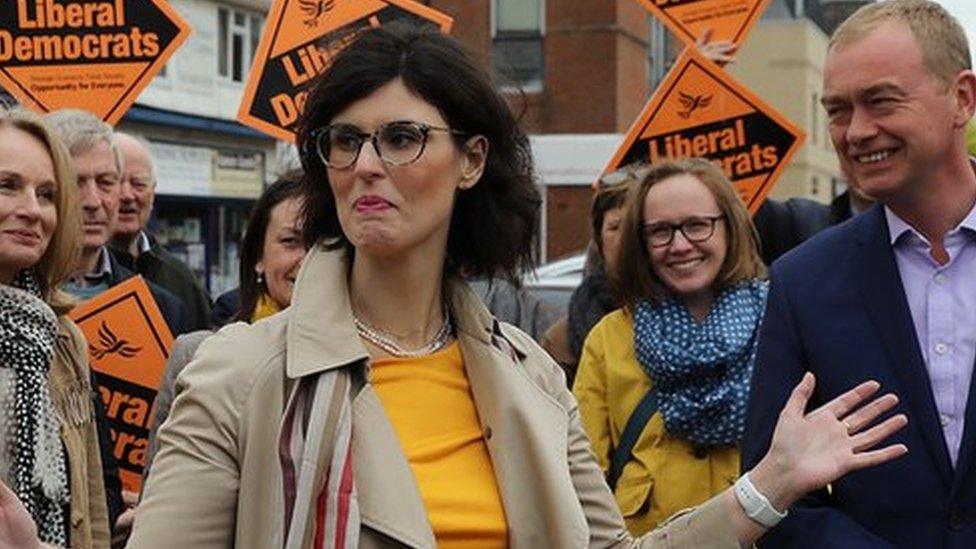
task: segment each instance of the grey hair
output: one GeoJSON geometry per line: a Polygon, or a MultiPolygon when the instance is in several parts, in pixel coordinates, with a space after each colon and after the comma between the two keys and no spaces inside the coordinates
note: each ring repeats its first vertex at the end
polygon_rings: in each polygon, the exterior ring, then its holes
{"type": "Polygon", "coordinates": [[[103,141],[107,143],[113,155],[119,175],[122,173],[124,164],[121,153],[113,139],[114,133],[113,128],[90,112],[78,109],[62,109],[48,114],[44,117],[47,123],[63,142],[72,156],[82,154],[90,150],[103,141]]]}
{"type": "MultiPolygon", "coordinates": [[[[149,160],[150,174],[154,185],[157,181],[156,167],[155,160],[152,155],[152,146],[150,141],[142,134],[119,131],[115,131],[114,135],[116,139],[121,136],[128,137],[136,142],[145,149],[149,160]]],[[[121,156],[121,152],[119,149],[119,153],[121,156]]],[[[117,147],[118,146],[113,143],[117,147]]]]}

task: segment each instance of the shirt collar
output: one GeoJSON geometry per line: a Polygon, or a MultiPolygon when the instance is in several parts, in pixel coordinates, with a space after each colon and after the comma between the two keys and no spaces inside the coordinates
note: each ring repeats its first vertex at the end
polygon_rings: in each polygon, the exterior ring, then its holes
{"type": "MultiPolygon", "coordinates": [[[[901,218],[886,205],[884,209],[885,218],[889,229],[890,245],[895,246],[900,239],[907,233],[927,242],[927,240],[913,227],[907,222],[901,218]]],[[[949,233],[965,229],[976,234],[976,205],[975,203],[964,219],[949,233]]]]}
{"type": "Polygon", "coordinates": [[[138,250],[140,254],[148,252],[151,250],[151,243],[148,236],[144,231],[140,231],[137,237],[136,244],[138,250]]]}
{"type": "Polygon", "coordinates": [[[85,274],[84,279],[91,281],[100,281],[105,278],[110,277],[112,273],[111,262],[108,256],[108,251],[106,247],[102,246],[99,251],[99,261],[95,271],[85,274]]]}

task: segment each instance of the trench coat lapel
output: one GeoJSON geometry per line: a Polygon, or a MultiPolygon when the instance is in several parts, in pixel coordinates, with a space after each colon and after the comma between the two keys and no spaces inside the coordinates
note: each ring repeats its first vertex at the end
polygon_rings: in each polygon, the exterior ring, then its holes
{"type": "Polygon", "coordinates": [[[353,421],[354,429],[352,446],[354,474],[362,524],[410,547],[421,549],[433,548],[437,545],[429,522],[427,512],[412,472],[390,421],[377,395],[371,386],[366,384],[353,401],[353,421]]]}
{"type": "Polygon", "coordinates": [[[573,518],[551,504],[562,496],[574,502],[573,493],[560,493],[562,489],[570,485],[555,472],[566,471],[568,417],[563,407],[534,383],[525,368],[518,362],[525,353],[514,340],[505,337],[504,330],[470,291],[466,289],[455,297],[452,310],[457,314],[458,334],[466,371],[503,503],[509,530],[509,544],[513,549],[543,547],[585,547],[588,536],[584,520],[578,521],[580,528],[573,528],[573,518]]]}

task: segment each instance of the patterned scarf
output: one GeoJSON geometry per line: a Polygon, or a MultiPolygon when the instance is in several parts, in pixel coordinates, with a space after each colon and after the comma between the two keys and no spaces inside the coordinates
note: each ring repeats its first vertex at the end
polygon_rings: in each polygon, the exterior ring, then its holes
{"type": "Polygon", "coordinates": [[[759,328],[765,307],[768,285],[766,281],[752,280],[729,288],[716,299],[706,319],[700,325],[680,301],[672,300],[657,304],[644,301],[635,310],[635,345],[637,358],[651,379],[660,396],[660,408],[668,434],[696,444],[713,445],[738,443],[743,435],[750,380],[755,360],[759,328]]]}
{"type": "Polygon", "coordinates": [[[0,395],[4,404],[2,434],[14,454],[0,457],[9,462],[14,491],[38,527],[38,535],[42,541],[63,547],[67,546],[67,512],[69,501],[67,463],[60,435],[60,426],[53,409],[47,379],[54,353],[54,345],[58,330],[58,321],[53,311],[41,299],[38,285],[32,270],[22,270],[11,286],[0,284],[0,369],[12,371],[13,395],[0,395]]]}
{"type": "Polygon", "coordinates": [[[300,379],[296,382],[284,414],[278,438],[278,451],[283,483],[280,533],[282,538],[279,546],[285,549],[353,549],[359,546],[360,520],[357,496],[353,479],[352,456],[352,386],[351,365],[300,379]]]}

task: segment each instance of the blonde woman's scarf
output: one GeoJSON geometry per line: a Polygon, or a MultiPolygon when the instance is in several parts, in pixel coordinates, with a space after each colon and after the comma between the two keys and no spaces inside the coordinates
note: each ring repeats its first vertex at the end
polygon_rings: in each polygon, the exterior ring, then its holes
{"type": "Polygon", "coordinates": [[[42,541],[64,547],[68,545],[67,535],[69,496],[67,463],[60,435],[60,426],[52,405],[47,379],[53,358],[58,322],[54,312],[41,298],[36,278],[29,269],[19,273],[12,285],[0,284],[0,368],[12,371],[13,399],[8,395],[1,396],[4,403],[2,433],[7,439],[5,447],[12,449],[14,455],[2,455],[0,459],[8,461],[14,491],[37,525],[39,537],[42,541]]]}

